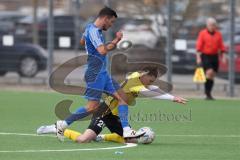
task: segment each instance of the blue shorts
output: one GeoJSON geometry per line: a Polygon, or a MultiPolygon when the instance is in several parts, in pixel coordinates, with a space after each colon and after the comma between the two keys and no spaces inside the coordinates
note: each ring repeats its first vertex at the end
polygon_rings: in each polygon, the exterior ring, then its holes
{"type": "Polygon", "coordinates": [[[95,77],[93,81],[91,79],[90,81],[85,77],[86,82],[87,86],[87,88],[85,92],[85,98],[89,100],[101,101],[100,100],[103,92],[105,93],[112,94],[116,92],[120,87],[120,85],[113,79],[109,76],[107,72],[103,72],[105,73],[100,73],[95,77]]]}

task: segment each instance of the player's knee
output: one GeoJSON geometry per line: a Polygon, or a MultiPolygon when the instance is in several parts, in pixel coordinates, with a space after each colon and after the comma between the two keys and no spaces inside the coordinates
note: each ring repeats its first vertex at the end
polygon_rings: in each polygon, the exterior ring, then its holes
{"type": "Polygon", "coordinates": [[[92,106],[91,107],[87,107],[87,112],[94,112],[97,108],[98,107],[92,106]]]}
{"type": "Polygon", "coordinates": [[[86,108],[88,112],[93,112],[98,108],[98,104],[94,104],[92,105],[88,105],[86,108]]]}
{"type": "Polygon", "coordinates": [[[78,137],[76,140],[77,143],[89,143],[91,141],[86,137],[78,137]]]}
{"type": "Polygon", "coordinates": [[[210,69],[206,71],[206,77],[210,79],[214,78],[215,73],[213,69],[210,69]]]}

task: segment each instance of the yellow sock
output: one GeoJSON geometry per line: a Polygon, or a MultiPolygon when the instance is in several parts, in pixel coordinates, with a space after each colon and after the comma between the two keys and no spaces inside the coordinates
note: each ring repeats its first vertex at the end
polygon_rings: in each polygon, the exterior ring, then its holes
{"type": "Polygon", "coordinates": [[[67,128],[64,132],[64,136],[74,141],[76,141],[77,137],[81,135],[81,133],[68,129],[67,128]]]}
{"type": "Polygon", "coordinates": [[[113,134],[106,134],[103,136],[105,141],[111,141],[121,143],[125,143],[125,142],[124,138],[115,133],[111,133],[113,134]]]}

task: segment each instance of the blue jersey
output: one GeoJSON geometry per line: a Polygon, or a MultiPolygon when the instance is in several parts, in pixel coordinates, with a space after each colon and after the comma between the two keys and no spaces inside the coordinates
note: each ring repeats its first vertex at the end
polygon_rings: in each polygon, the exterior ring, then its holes
{"type": "Polygon", "coordinates": [[[87,69],[85,73],[85,79],[87,87],[86,91],[85,92],[85,97],[89,100],[100,101],[102,93],[104,92],[110,94],[114,94],[120,87],[117,82],[108,75],[106,65],[106,60],[107,60],[105,55],[101,55],[97,50],[97,49],[100,45],[104,45],[104,40],[102,32],[102,30],[98,28],[92,23],[88,25],[87,26],[83,35],[85,40],[85,48],[88,55],[87,64],[87,69]]]}
{"type": "Polygon", "coordinates": [[[99,73],[102,73],[107,71],[106,68],[106,57],[105,55],[101,55],[97,50],[97,49],[100,45],[104,45],[104,39],[103,35],[102,30],[98,28],[92,23],[91,23],[89,24],[88,24],[83,35],[85,40],[85,48],[88,55],[87,66],[88,66],[86,71],[85,76],[86,81],[94,81],[94,80],[99,73]]]}

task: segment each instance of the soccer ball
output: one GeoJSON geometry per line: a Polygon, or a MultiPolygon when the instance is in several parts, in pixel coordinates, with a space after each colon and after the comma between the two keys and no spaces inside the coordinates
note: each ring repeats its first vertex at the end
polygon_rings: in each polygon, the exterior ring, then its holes
{"type": "Polygon", "coordinates": [[[155,134],[151,128],[149,127],[143,127],[138,130],[145,132],[145,134],[139,138],[139,143],[145,144],[149,144],[152,143],[155,138],[155,134]]]}

